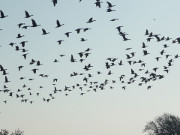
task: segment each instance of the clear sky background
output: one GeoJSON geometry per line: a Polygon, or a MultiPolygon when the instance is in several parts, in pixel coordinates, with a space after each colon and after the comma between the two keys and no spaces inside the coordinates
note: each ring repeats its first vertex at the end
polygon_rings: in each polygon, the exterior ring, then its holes
{"type": "Polygon", "coordinates": [[[51,135],[49,134],[58,135],[58,134],[69,135],[143,135],[143,130],[145,123],[166,112],[180,116],[180,112],[179,105],[180,101],[179,78],[180,60],[173,57],[178,54],[180,49],[179,44],[172,44],[172,40],[159,42],[154,39],[150,42],[146,41],[145,31],[147,28],[150,32],[174,39],[180,36],[180,29],[179,0],[153,0],[149,1],[145,0],[110,0],[111,3],[117,5],[111,9],[117,10],[114,12],[106,13],[107,4],[104,0],[101,8],[95,7],[95,0],[83,0],[79,4],[79,0],[59,0],[55,8],[50,0],[0,0],[0,8],[8,17],[0,20],[0,39],[0,63],[6,69],[9,74],[7,76],[11,82],[4,84],[4,77],[0,71],[0,91],[5,84],[13,93],[13,97],[9,97],[9,93],[0,92],[0,129],[7,129],[12,131],[18,128],[25,131],[25,135],[51,135]],[[151,82],[142,86],[138,86],[140,78],[134,84],[122,84],[118,82],[118,77],[124,73],[128,78],[131,68],[138,72],[140,76],[144,76],[144,72],[139,72],[140,65],[131,67],[126,61],[126,54],[136,51],[134,60],[142,59],[146,64],[145,70],[152,71],[152,68],[159,67],[158,74],[164,74],[165,78],[151,82]],[[103,90],[93,91],[87,92],[88,88],[83,85],[82,78],[90,73],[94,76],[89,81],[95,81],[102,82],[106,79],[111,80],[117,80],[115,84],[111,83],[103,90]],[[167,61],[164,57],[160,62],[155,61],[155,56],[159,56],[164,44],[166,44],[171,47],[165,49],[166,54],[171,54],[170,58],[174,59],[173,66],[170,67],[168,74],[162,71],[162,66],[167,65],[167,61]],[[109,57],[118,58],[117,62],[123,59],[124,65],[120,67],[116,62],[117,65],[111,68],[113,75],[107,76],[108,71],[105,67],[105,63],[109,57]],[[87,48],[91,48],[89,57],[82,63],[78,62],[74,63],[69,62],[72,54],[78,60],[79,58],[78,53],[86,50],[87,48]],[[28,41],[25,48],[28,50],[27,61],[22,56],[23,52],[15,51],[15,47],[8,46],[12,42],[19,46],[21,41],[28,41]],[[17,23],[24,23],[31,26],[31,19],[33,19],[42,26],[35,28],[19,29],[17,23]],[[43,98],[50,98],[49,94],[53,93],[54,88],[53,83],[53,78],[58,78],[56,85],[57,89],[63,90],[53,95],[54,98],[48,103],[43,101],[43,98]],[[132,40],[124,41],[119,35],[116,27],[122,25],[122,31],[129,34],[126,36],[132,40]],[[70,87],[78,83],[83,87],[82,91],[78,88],[71,91],[63,91],[65,85],[70,87]],[[43,65],[39,67],[28,64],[32,58],[41,61],[43,65]],[[148,47],[149,56],[143,56],[142,42],[145,42],[148,47]],[[21,103],[21,98],[16,98],[16,94],[25,94],[25,98],[29,99],[27,103],[21,103]],[[92,29],[76,35],[75,29],[87,27],[92,29]],[[90,63],[94,66],[89,72],[83,70],[83,67],[90,63]],[[84,76],[70,77],[71,72],[85,73],[84,76]],[[65,25],[60,28],[56,29],[56,19],[65,25]],[[25,18],[25,10],[34,15],[28,19],[25,18]],[[38,76],[41,72],[50,76],[46,79],[38,76]],[[51,34],[42,36],[42,27],[51,34]],[[96,21],[91,24],[86,23],[92,16],[96,21]],[[26,36],[18,40],[16,37],[18,33],[26,36]],[[38,68],[37,74],[33,75],[32,68],[38,68]],[[60,46],[56,41],[61,39],[65,41],[60,46]],[[24,64],[24,67],[20,73],[17,67],[24,64]],[[69,39],[63,34],[66,32],[71,32],[69,39]],[[80,38],[84,38],[88,40],[81,43],[80,38]],[[114,22],[109,21],[114,18],[120,19],[114,22]],[[29,95],[28,88],[31,88],[32,96],[29,95]],[[61,62],[53,63],[54,59],[58,59],[61,62]],[[123,85],[127,85],[126,90],[121,89],[123,85]],[[97,75],[96,71],[101,71],[102,75],[97,75]],[[66,54],[63,58],[59,57],[60,54],[66,54]],[[23,91],[20,93],[16,92],[19,88],[23,91]],[[25,80],[19,80],[20,77],[25,77],[25,80]],[[147,91],[147,86],[153,87],[147,91]],[[83,96],[80,95],[81,91],[85,93],[83,96]],[[32,77],[34,81],[27,81],[32,77]],[[43,90],[38,87],[43,85],[43,90]],[[34,100],[33,104],[28,103],[34,100]],[[26,88],[21,87],[26,84],[26,88]],[[115,89],[110,89],[111,85],[115,89]],[[37,97],[36,93],[41,93],[37,97]],[[132,49],[128,51],[129,46],[132,49]],[[7,100],[7,104],[3,103],[7,100]]]}

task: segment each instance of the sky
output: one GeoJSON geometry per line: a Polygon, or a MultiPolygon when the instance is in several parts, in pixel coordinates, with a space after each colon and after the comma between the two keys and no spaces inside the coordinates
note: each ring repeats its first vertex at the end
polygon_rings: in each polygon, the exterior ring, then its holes
{"type": "Polygon", "coordinates": [[[172,40],[180,37],[179,0],[153,0],[149,1],[145,0],[108,0],[114,5],[112,12],[108,13],[106,1],[102,0],[101,8],[95,6],[95,0],[72,0],[59,0],[55,8],[50,0],[5,0],[0,0],[0,8],[8,17],[0,19],[0,51],[0,63],[7,71],[7,76],[10,82],[4,83],[5,77],[0,70],[0,90],[4,90],[5,84],[11,92],[7,93],[0,91],[0,129],[6,129],[13,131],[18,128],[24,131],[26,135],[36,134],[41,135],[57,134],[70,135],[117,135],[121,134],[128,135],[144,135],[143,130],[147,122],[164,113],[169,113],[180,116],[179,102],[180,104],[179,78],[180,60],[173,57],[179,53],[180,47],[178,43],[172,43],[172,40]],[[138,87],[138,85],[141,81],[140,77],[146,76],[144,72],[147,71],[153,72],[153,67],[158,67],[157,74],[163,74],[164,78],[149,82],[138,87]],[[148,37],[145,34],[146,29],[154,34],[160,34],[159,37],[168,37],[173,38],[170,40],[157,42],[155,37],[149,42],[145,41],[148,37]],[[96,92],[89,88],[89,81],[103,83],[107,78],[109,82],[103,90],[98,89],[96,92]],[[143,67],[139,64],[130,65],[126,62],[127,58],[126,54],[130,54],[132,51],[137,53],[130,59],[135,61],[142,60],[147,65],[143,67]],[[29,27],[26,29],[18,28],[17,24],[24,23],[31,26],[31,19],[34,19],[40,26],[35,28],[29,27]],[[28,41],[25,47],[28,59],[24,60],[22,51],[15,51],[15,46],[22,48],[20,44],[23,41],[28,41]],[[78,52],[84,52],[90,47],[89,55],[82,63],[77,60],[80,60],[78,52]],[[134,83],[126,84],[131,75],[131,69],[138,73],[138,77],[134,83]],[[112,63],[106,58],[117,58],[115,65],[106,70],[105,63],[107,62],[112,63]],[[125,41],[118,33],[117,26],[122,26],[121,31],[127,33],[126,37],[131,40],[125,41]],[[172,65],[168,69],[168,73],[164,72],[163,68],[171,58],[173,60],[172,65]],[[33,59],[38,60],[44,65],[38,66],[28,64],[33,59]],[[75,28],[91,28],[88,31],[77,34],[75,28]],[[83,78],[89,74],[93,75],[89,79],[87,86],[84,86],[83,78]],[[85,72],[84,65],[92,64],[91,70],[85,72]],[[124,74],[125,76],[125,83],[119,83],[119,77],[124,74]],[[57,19],[64,25],[59,28],[55,28],[57,19]],[[82,73],[84,74],[73,77],[69,77],[73,72],[82,73]],[[29,12],[33,16],[29,18],[25,18],[25,10],[29,12]],[[92,16],[96,21],[92,23],[86,23],[92,16]],[[48,78],[39,77],[39,73],[49,75],[48,78]],[[46,35],[42,35],[42,28],[50,33],[46,35]],[[70,62],[71,54],[78,62],[70,62]],[[38,69],[36,75],[31,71],[34,67],[38,69]],[[64,91],[65,86],[69,86],[72,91],[64,91]],[[69,38],[63,34],[67,32],[72,32],[69,38]],[[142,50],[142,42],[144,42],[148,47],[142,50]],[[147,50],[150,54],[145,56],[143,54],[143,50],[147,50]],[[26,96],[23,98],[16,98],[16,94],[26,96]],[[124,65],[119,67],[118,63],[121,59],[124,65]],[[53,93],[55,87],[62,92],[53,93]],[[25,35],[24,37],[17,39],[18,34],[25,35]],[[24,66],[21,71],[17,71],[20,65],[24,66]],[[59,40],[64,40],[60,46],[57,42],[59,40]],[[161,56],[160,53],[164,48],[165,54],[161,56]],[[12,42],[16,43],[12,48],[9,44],[12,42]],[[78,83],[82,89],[77,87],[72,89],[78,83]],[[115,18],[119,19],[113,22],[109,20],[115,18]],[[81,38],[87,39],[87,41],[81,42],[81,38]],[[168,59],[165,58],[166,53],[170,55],[168,59]],[[107,75],[110,69],[113,75],[107,75]],[[21,101],[27,98],[27,104],[21,101]],[[157,56],[161,57],[159,61],[155,59],[157,56]],[[43,99],[51,99],[49,103],[43,99]],[[19,77],[26,77],[21,81],[19,77]],[[169,47],[163,48],[166,43],[169,47]],[[121,88],[126,85],[125,91],[121,88]],[[13,91],[12,97],[8,94],[13,91]],[[53,62],[56,58],[59,62],[53,62]],[[24,83],[28,86],[23,88],[24,83]],[[65,55],[63,58],[58,55],[65,55]],[[103,73],[98,75],[98,71],[103,73]],[[57,82],[52,81],[57,78],[57,82]],[[17,92],[19,88],[22,92],[17,92]],[[48,95],[52,94],[54,99],[50,96],[48,95]],[[152,88],[147,89],[148,85],[152,88]],[[35,79],[30,82],[29,79],[35,79]],[[116,83],[112,83],[115,79],[116,83]],[[38,97],[36,93],[40,93],[38,97]],[[29,101],[33,101],[32,105],[29,101]],[[33,93],[30,96],[29,92],[33,93]],[[84,92],[84,95],[79,95],[84,92]]]}

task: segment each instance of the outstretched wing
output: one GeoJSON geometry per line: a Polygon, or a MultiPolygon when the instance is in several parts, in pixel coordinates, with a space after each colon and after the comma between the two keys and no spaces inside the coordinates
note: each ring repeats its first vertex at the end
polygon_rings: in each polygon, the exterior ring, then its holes
{"type": "Polygon", "coordinates": [[[0,11],[1,13],[2,18],[4,15],[3,11],[2,10],[0,11]]]}
{"type": "Polygon", "coordinates": [[[26,10],[25,12],[25,16],[28,17],[29,15],[29,14],[26,10]]]}
{"type": "Polygon", "coordinates": [[[34,19],[31,19],[32,23],[32,25],[37,25],[34,19]]]}

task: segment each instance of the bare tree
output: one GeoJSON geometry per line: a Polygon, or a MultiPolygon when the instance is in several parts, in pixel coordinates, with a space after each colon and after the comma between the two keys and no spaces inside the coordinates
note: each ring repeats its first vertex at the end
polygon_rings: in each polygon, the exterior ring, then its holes
{"type": "Polygon", "coordinates": [[[149,135],[180,135],[180,118],[177,116],[172,115],[167,113],[163,114],[163,115],[158,117],[153,121],[148,122],[145,126],[144,132],[148,133],[146,134],[149,135]]]}

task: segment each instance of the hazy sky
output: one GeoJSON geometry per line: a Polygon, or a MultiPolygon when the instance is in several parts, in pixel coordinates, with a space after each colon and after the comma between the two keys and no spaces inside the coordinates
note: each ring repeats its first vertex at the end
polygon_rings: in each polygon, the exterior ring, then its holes
{"type": "Polygon", "coordinates": [[[0,71],[0,90],[4,90],[5,84],[11,92],[14,92],[11,98],[8,93],[0,92],[0,129],[7,129],[12,131],[18,128],[25,131],[25,135],[51,135],[120,135],[143,135],[143,130],[145,123],[166,112],[180,116],[180,112],[179,105],[180,101],[179,78],[180,60],[173,57],[179,53],[180,47],[178,43],[172,44],[172,40],[157,42],[155,37],[151,42],[147,42],[145,34],[146,29],[156,34],[174,39],[180,36],[179,0],[153,0],[149,1],[145,0],[109,0],[112,4],[117,5],[111,9],[117,10],[110,13],[106,12],[107,8],[107,2],[102,0],[101,9],[95,6],[95,0],[82,0],[82,3],[77,0],[59,0],[55,8],[50,0],[0,0],[0,8],[8,17],[0,20],[0,39],[0,63],[8,72],[7,76],[10,82],[6,84],[4,82],[4,76],[0,71]],[[166,77],[160,80],[152,81],[142,86],[137,85],[141,82],[139,77],[135,83],[129,84],[122,84],[118,82],[119,75],[125,74],[129,78],[132,67],[142,77],[146,70],[152,71],[153,67],[160,67],[156,74],[162,74],[166,77]],[[90,73],[94,76],[88,81],[96,81],[100,83],[106,79],[110,82],[115,79],[117,83],[109,83],[104,90],[100,90],[87,92],[89,89],[83,85],[82,78],[90,73]],[[161,58],[158,63],[154,57],[159,56],[164,44],[166,44],[170,47],[165,48],[165,54],[171,54],[170,58],[174,59],[173,64],[169,69],[169,74],[165,73],[162,69],[167,63],[166,58],[161,58]],[[136,51],[134,60],[142,59],[147,64],[143,72],[137,71],[142,66],[131,66],[127,63],[126,54],[136,51]],[[77,62],[73,63],[69,62],[72,54],[76,60],[80,59],[78,53],[86,50],[87,48],[91,48],[89,57],[83,63],[77,62]],[[111,68],[112,75],[106,75],[110,71],[105,68],[105,63],[109,57],[118,59],[115,66],[111,68]],[[35,28],[19,29],[17,24],[24,23],[31,26],[31,19],[33,19],[42,26],[35,28]],[[25,48],[28,52],[26,61],[22,56],[23,52],[15,51],[15,46],[21,47],[20,42],[27,41],[25,48]],[[43,98],[48,99],[53,92],[54,88],[53,81],[54,77],[59,79],[55,86],[62,91],[52,95],[55,99],[51,99],[49,103],[43,101],[43,98]],[[116,28],[118,26],[123,26],[122,31],[128,34],[129,41],[123,41],[116,28]],[[71,87],[78,83],[83,87],[82,91],[78,87],[71,91],[64,91],[65,86],[71,87]],[[30,59],[40,60],[43,65],[38,67],[33,65],[29,65],[30,59]],[[143,57],[142,41],[148,46],[147,50],[151,54],[143,57]],[[76,35],[75,28],[92,28],[87,31],[76,35]],[[16,98],[16,94],[25,94],[25,99],[28,99],[27,103],[21,103],[22,98],[16,98]],[[85,76],[69,77],[72,72],[85,73],[85,76]],[[91,71],[84,71],[83,67],[89,63],[93,66],[91,71]],[[57,19],[64,25],[60,28],[55,28],[57,19]],[[34,16],[30,18],[25,18],[25,10],[34,16]],[[90,24],[86,23],[92,16],[96,21],[90,24]],[[47,35],[42,35],[42,28],[51,33],[47,35]],[[41,73],[49,75],[47,78],[38,77],[41,73]],[[117,63],[123,59],[124,65],[120,67],[117,63]],[[67,32],[71,32],[69,39],[63,34],[67,32]],[[32,68],[38,68],[37,74],[33,74],[32,68]],[[17,40],[18,33],[26,36],[17,40]],[[24,68],[19,72],[17,66],[24,65],[24,68]],[[8,44],[12,42],[16,43],[13,48],[8,44]],[[59,40],[64,40],[60,46],[57,42],[59,40]],[[81,37],[88,40],[84,42],[80,41],[81,37]],[[112,18],[120,19],[111,23],[112,18]],[[101,71],[102,75],[97,75],[97,71],[101,71]],[[52,62],[56,59],[60,61],[57,63],[52,62]],[[147,91],[148,85],[153,87],[147,91]],[[62,53],[66,57],[59,57],[62,53]],[[26,77],[20,81],[19,77],[26,77]],[[35,81],[28,81],[31,77],[35,81]],[[125,85],[127,90],[121,89],[125,85]],[[127,51],[126,48],[133,48],[127,51]],[[26,88],[21,87],[26,84],[26,88]],[[43,86],[42,90],[38,86],[43,86]],[[115,87],[110,90],[110,86],[115,87]],[[18,89],[23,90],[18,93],[18,89]],[[39,97],[35,93],[40,93],[39,97]],[[28,103],[33,100],[33,104],[28,103]],[[81,96],[82,92],[86,94],[81,96]],[[31,97],[28,92],[32,93],[31,97]],[[3,101],[7,101],[6,105],[3,101]]]}

